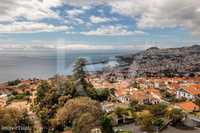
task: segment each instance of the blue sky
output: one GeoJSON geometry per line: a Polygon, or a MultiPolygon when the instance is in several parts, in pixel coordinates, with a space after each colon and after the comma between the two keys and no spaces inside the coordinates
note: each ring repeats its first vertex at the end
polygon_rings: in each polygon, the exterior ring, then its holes
{"type": "Polygon", "coordinates": [[[72,50],[98,50],[123,49],[127,50],[134,49],[145,49],[152,46],[165,47],[174,47],[187,46],[199,43],[200,27],[200,0],[116,0],[39,0],[0,0],[0,50],[9,49],[20,49],[29,50],[42,48],[45,49],[56,49],[60,48],[72,50]]]}

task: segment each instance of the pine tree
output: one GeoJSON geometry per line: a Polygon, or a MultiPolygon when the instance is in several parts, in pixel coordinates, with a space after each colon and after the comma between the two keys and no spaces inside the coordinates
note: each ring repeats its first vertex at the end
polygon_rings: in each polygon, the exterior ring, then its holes
{"type": "Polygon", "coordinates": [[[73,71],[73,74],[76,86],[76,95],[81,96],[87,96],[87,94],[86,90],[88,86],[88,84],[86,80],[85,81],[86,75],[85,68],[87,61],[85,58],[78,58],[76,62],[75,63],[73,71]]]}

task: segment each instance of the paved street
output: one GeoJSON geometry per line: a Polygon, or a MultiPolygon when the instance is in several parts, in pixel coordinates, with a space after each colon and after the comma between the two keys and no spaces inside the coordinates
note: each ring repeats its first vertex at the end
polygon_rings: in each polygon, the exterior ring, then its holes
{"type": "Polygon", "coordinates": [[[193,129],[187,129],[183,128],[181,129],[182,128],[177,128],[169,126],[167,126],[169,127],[161,132],[164,133],[200,133],[200,129],[195,129],[197,130],[193,129]]]}
{"type": "MultiPolygon", "coordinates": [[[[177,128],[169,126],[167,127],[169,128],[167,128],[160,133],[200,133],[200,129],[191,129],[181,128],[177,128]]],[[[114,127],[115,131],[117,128],[118,130],[120,129],[129,130],[133,132],[131,133],[142,133],[142,132],[139,128],[139,127],[134,124],[129,124],[125,125],[116,127],[114,127]]]]}
{"type": "Polygon", "coordinates": [[[125,125],[116,127],[114,127],[115,130],[118,129],[130,130],[131,131],[134,133],[142,133],[142,132],[139,127],[134,124],[129,124],[125,125]]]}

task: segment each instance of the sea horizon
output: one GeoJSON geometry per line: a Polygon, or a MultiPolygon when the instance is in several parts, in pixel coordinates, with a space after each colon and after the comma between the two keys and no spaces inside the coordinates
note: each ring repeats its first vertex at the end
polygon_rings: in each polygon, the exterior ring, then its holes
{"type": "Polygon", "coordinates": [[[62,75],[70,75],[72,71],[74,62],[77,58],[82,57],[83,57],[90,61],[106,59],[112,58],[118,55],[122,55],[130,53],[132,54],[136,52],[136,51],[115,50],[99,51],[72,51],[56,50],[32,50],[28,51],[18,50],[13,50],[7,51],[9,50],[5,51],[0,51],[0,83],[9,81],[17,79],[33,79],[31,78],[47,79],[52,77],[57,74],[62,75]]]}

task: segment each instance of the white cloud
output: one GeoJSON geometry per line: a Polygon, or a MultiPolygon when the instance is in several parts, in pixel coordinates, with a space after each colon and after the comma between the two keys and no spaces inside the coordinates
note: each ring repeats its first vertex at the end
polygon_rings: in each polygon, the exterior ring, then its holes
{"type": "Polygon", "coordinates": [[[94,23],[103,23],[111,21],[110,19],[105,17],[91,16],[90,19],[91,22],[94,23]]]}
{"type": "Polygon", "coordinates": [[[91,6],[83,6],[82,9],[85,10],[90,10],[91,8],[91,6]]]}
{"type": "Polygon", "coordinates": [[[126,0],[124,1],[118,1],[110,3],[113,9],[113,11],[125,15],[135,18],[137,17],[137,24],[139,28],[156,28],[154,27],[161,28],[166,28],[183,27],[191,31],[193,35],[200,35],[200,26],[199,28],[200,20],[200,14],[198,11],[200,7],[200,1],[198,0],[143,0],[145,1],[137,0],[126,0]]]}
{"type": "Polygon", "coordinates": [[[73,10],[68,10],[67,13],[69,16],[74,16],[72,17],[79,16],[81,14],[82,14],[86,11],[79,9],[71,9],[73,10]]]}
{"type": "Polygon", "coordinates": [[[84,6],[97,5],[102,4],[106,4],[107,2],[111,2],[116,0],[67,0],[67,4],[74,6],[80,6],[78,7],[84,6]]]}
{"type": "Polygon", "coordinates": [[[116,45],[109,44],[107,45],[97,45],[87,44],[77,43],[73,44],[65,43],[59,43],[55,42],[48,44],[44,42],[45,43],[35,44],[1,44],[0,46],[0,50],[5,50],[3,51],[10,50],[25,50],[23,51],[32,50],[66,50],[72,51],[81,50],[81,51],[88,50],[119,50],[117,49],[124,50],[140,50],[148,48],[152,46],[153,45],[147,44],[143,45],[139,44],[133,45],[132,44],[116,45]]]}
{"type": "Polygon", "coordinates": [[[12,21],[16,20],[17,17],[22,17],[28,20],[39,20],[45,18],[59,18],[58,14],[54,11],[52,9],[53,7],[57,7],[63,5],[64,1],[65,0],[1,0],[0,3],[0,21],[12,21]]]}
{"type": "Polygon", "coordinates": [[[87,22],[86,22],[82,19],[78,17],[67,17],[67,18],[64,22],[66,23],[64,24],[70,25],[74,25],[87,24],[87,22]]]}
{"type": "Polygon", "coordinates": [[[113,49],[113,46],[111,45],[102,46],[100,45],[81,44],[75,44],[55,43],[53,44],[41,44],[43,45],[39,44],[1,44],[0,46],[0,50],[109,50],[113,49]]]}
{"type": "Polygon", "coordinates": [[[152,2],[157,0],[142,0],[144,1],[138,0],[127,0],[119,1],[121,0],[117,0],[109,3],[108,4],[112,7],[112,11],[115,12],[119,13],[120,14],[129,16],[134,17],[140,15],[144,12],[148,11],[149,8],[147,7],[152,7],[153,9],[155,2],[152,2]]]}
{"type": "Polygon", "coordinates": [[[70,4],[74,6],[89,5],[97,5],[101,4],[108,5],[112,7],[112,12],[114,12],[131,17],[135,19],[139,28],[156,28],[154,27],[161,28],[166,28],[182,27],[191,31],[193,35],[200,35],[200,11],[199,13],[200,7],[200,1],[198,0],[94,0],[68,0],[68,4],[70,4]]]}
{"type": "Polygon", "coordinates": [[[95,29],[97,30],[93,30],[85,32],[81,32],[81,34],[86,35],[101,36],[121,36],[136,35],[141,35],[148,34],[142,31],[129,31],[127,27],[126,26],[118,25],[116,26],[100,26],[102,27],[95,29]]]}
{"type": "Polygon", "coordinates": [[[15,23],[7,24],[0,24],[0,33],[27,33],[44,32],[48,32],[65,31],[71,29],[71,27],[63,26],[57,26],[50,24],[43,23],[31,22],[13,22],[15,23]]]}
{"type": "Polygon", "coordinates": [[[88,9],[90,8],[85,6],[79,9],[75,8],[76,9],[67,10],[66,13],[67,15],[65,17],[65,23],[68,24],[72,25],[85,24],[86,23],[82,18],[81,20],[80,15],[84,14],[87,9],[88,9]]]}
{"type": "MultiPolygon", "coordinates": [[[[86,23],[78,16],[83,13],[87,10],[91,9],[91,7],[98,5],[107,5],[111,7],[113,12],[133,18],[136,21],[138,28],[142,29],[149,28],[167,28],[182,27],[186,29],[191,31],[195,35],[200,35],[200,0],[0,0],[0,22],[13,22],[20,18],[25,18],[24,22],[25,21],[37,21],[46,18],[61,19],[57,12],[52,9],[63,5],[64,3],[73,6],[78,7],[78,9],[74,9],[67,11],[69,16],[74,16],[69,19],[75,23],[80,24],[86,23]]],[[[92,23],[101,23],[109,21],[108,18],[102,17],[93,16],[90,18],[92,23]]]]}

